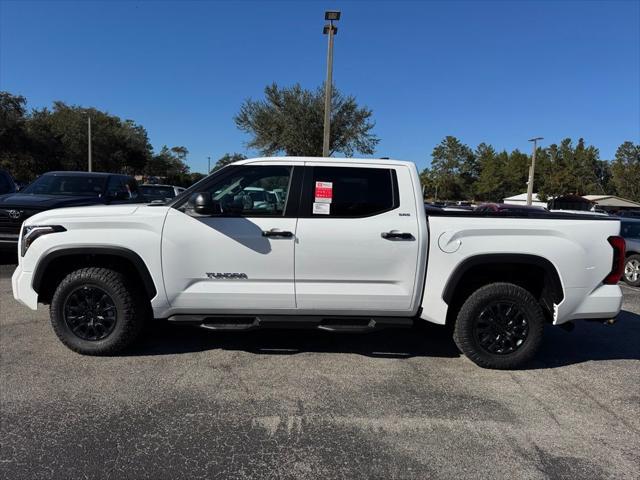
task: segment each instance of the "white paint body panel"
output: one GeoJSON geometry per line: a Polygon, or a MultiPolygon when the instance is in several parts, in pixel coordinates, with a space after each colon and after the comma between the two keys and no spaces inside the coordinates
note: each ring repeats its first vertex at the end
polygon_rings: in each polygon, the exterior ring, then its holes
{"type": "MultiPolygon", "coordinates": [[[[164,311],[168,305],[162,282],[162,272],[160,254],[160,242],[163,223],[169,208],[162,206],[130,205],[116,205],[112,206],[92,206],[54,209],[36,214],[25,221],[25,225],[63,225],[68,231],[43,236],[34,241],[23,258],[19,256],[19,264],[13,276],[13,282],[23,285],[17,297],[15,288],[14,295],[19,301],[24,296],[30,299],[29,307],[35,309],[38,305],[32,302],[37,296],[31,287],[31,277],[40,259],[49,253],[60,248],[105,247],[127,248],[139,255],[147,267],[155,286],[157,294],[151,301],[154,311],[164,311]],[[29,277],[29,287],[27,292],[26,281],[21,279],[29,277]]],[[[17,250],[21,251],[21,238],[17,250]]]]}
{"type": "Polygon", "coordinates": [[[193,217],[171,208],[166,219],[162,241],[162,250],[164,281],[169,301],[173,312],[197,311],[201,313],[218,313],[234,311],[238,309],[295,310],[294,269],[294,238],[269,238],[262,236],[262,231],[275,228],[296,233],[296,218],[255,218],[193,217]],[[247,275],[248,279],[220,280],[207,278],[207,273],[242,273],[247,275]]]}
{"type": "Polygon", "coordinates": [[[619,286],[601,284],[611,268],[613,251],[606,238],[619,233],[620,222],[588,219],[543,219],[437,216],[426,220],[417,170],[412,163],[387,160],[295,158],[242,160],[236,164],[271,164],[385,167],[397,169],[401,208],[372,217],[348,219],[284,218],[195,218],[165,206],[97,206],[50,210],[26,219],[25,225],[63,225],[68,231],[42,236],[36,240],[19,263],[12,279],[13,292],[16,299],[33,309],[37,308],[37,295],[31,284],[36,265],[49,252],[62,248],[109,246],[130,249],[143,259],[158,292],[151,301],[155,317],[162,318],[179,313],[259,313],[410,316],[419,313],[422,320],[445,324],[448,307],[442,297],[447,281],[461,262],[476,255],[507,253],[537,255],[551,262],[558,271],[565,298],[555,308],[555,324],[575,319],[614,317],[621,308],[622,295],[619,286]],[[394,242],[381,239],[380,232],[392,230],[405,231],[414,234],[415,242],[394,242]],[[209,280],[206,272],[245,272],[249,278],[242,280],[209,280]],[[272,227],[294,232],[294,238],[265,239],[259,233],[272,227]]]}
{"type": "MultiPolygon", "coordinates": [[[[415,309],[416,283],[420,246],[424,235],[419,228],[415,192],[413,188],[400,189],[399,207],[387,212],[364,218],[338,218],[324,217],[302,218],[298,220],[295,275],[296,281],[296,295],[298,308],[311,311],[335,311],[346,314],[358,315],[373,312],[380,314],[410,315],[415,309]],[[393,230],[413,234],[414,241],[393,241],[382,238],[381,234],[393,230]]],[[[412,185],[411,170],[406,166],[394,166],[400,185],[412,185]]],[[[370,164],[344,163],[331,166],[357,167],[370,167],[370,164]]],[[[307,166],[323,166],[325,162],[308,162],[307,166]]],[[[390,168],[387,164],[378,168],[390,168]]]]}
{"type": "Polygon", "coordinates": [[[442,298],[447,279],[463,261],[477,255],[492,254],[530,254],[549,260],[558,272],[564,293],[564,300],[558,305],[554,323],[558,324],[577,318],[603,318],[615,316],[620,311],[622,295],[618,286],[603,286],[602,281],[612,269],[613,251],[607,240],[609,236],[618,235],[620,227],[617,221],[593,221],[578,219],[538,219],[479,217],[435,217],[428,217],[431,236],[429,262],[422,306],[421,318],[435,323],[444,324],[448,306],[442,298]],[[605,301],[584,303],[589,298],[602,297],[602,291],[609,291],[605,301]],[[592,305],[593,310],[584,309],[588,305],[592,305]]]}

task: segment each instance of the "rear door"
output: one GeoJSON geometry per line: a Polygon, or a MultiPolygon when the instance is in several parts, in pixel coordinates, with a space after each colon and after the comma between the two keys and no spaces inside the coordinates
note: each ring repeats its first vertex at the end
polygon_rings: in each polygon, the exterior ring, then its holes
{"type": "Polygon", "coordinates": [[[312,310],[316,313],[327,313],[351,315],[364,314],[406,314],[413,309],[419,249],[419,232],[415,198],[412,188],[400,190],[399,185],[412,186],[411,174],[408,167],[400,165],[386,165],[321,163],[307,162],[297,232],[295,259],[296,297],[298,310],[312,310]]]}

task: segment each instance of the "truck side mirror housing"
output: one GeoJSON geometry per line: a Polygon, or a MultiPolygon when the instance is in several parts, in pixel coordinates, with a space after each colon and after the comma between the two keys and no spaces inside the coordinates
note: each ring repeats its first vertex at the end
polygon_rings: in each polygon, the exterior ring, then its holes
{"type": "Polygon", "coordinates": [[[215,201],[211,198],[211,194],[207,192],[198,192],[193,195],[189,203],[193,205],[194,212],[200,215],[218,215],[222,213],[222,211],[219,202],[215,201]]]}

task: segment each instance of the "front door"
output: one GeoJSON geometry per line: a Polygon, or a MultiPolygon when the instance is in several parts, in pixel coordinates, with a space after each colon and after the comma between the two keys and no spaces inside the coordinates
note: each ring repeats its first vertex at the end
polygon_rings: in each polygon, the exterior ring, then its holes
{"type": "Polygon", "coordinates": [[[221,213],[210,215],[200,215],[194,211],[193,198],[170,210],[165,221],[162,242],[162,263],[165,286],[170,304],[177,312],[181,308],[207,313],[284,311],[295,309],[294,274],[294,247],[296,224],[295,212],[289,216],[286,212],[295,210],[289,202],[299,200],[290,191],[295,167],[284,165],[250,165],[230,166],[203,186],[204,191],[220,206],[221,213]]]}
{"type": "Polygon", "coordinates": [[[297,229],[295,272],[297,305],[299,309],[339,315],[401,315],[410,313],[416,303],[415,292],[419,247],[419,234],[416,201],[412,188],[398,190],[398,184],[409,186],[413,184],[408,166],[329,164],[307,162],[304,187],[297,229]]]}

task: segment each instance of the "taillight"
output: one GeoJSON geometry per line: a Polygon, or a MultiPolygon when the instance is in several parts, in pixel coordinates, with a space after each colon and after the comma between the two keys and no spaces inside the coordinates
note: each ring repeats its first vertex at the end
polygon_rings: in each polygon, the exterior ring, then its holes
{"type": "Polygon", "coordinates": [[[611,272],[606,276],[602,283],[613,285],[619,282],[624,272],[625,256],[625,240],[619,236],[609,236],[608,241],[613,248],[614,252],[611,272]]]}

